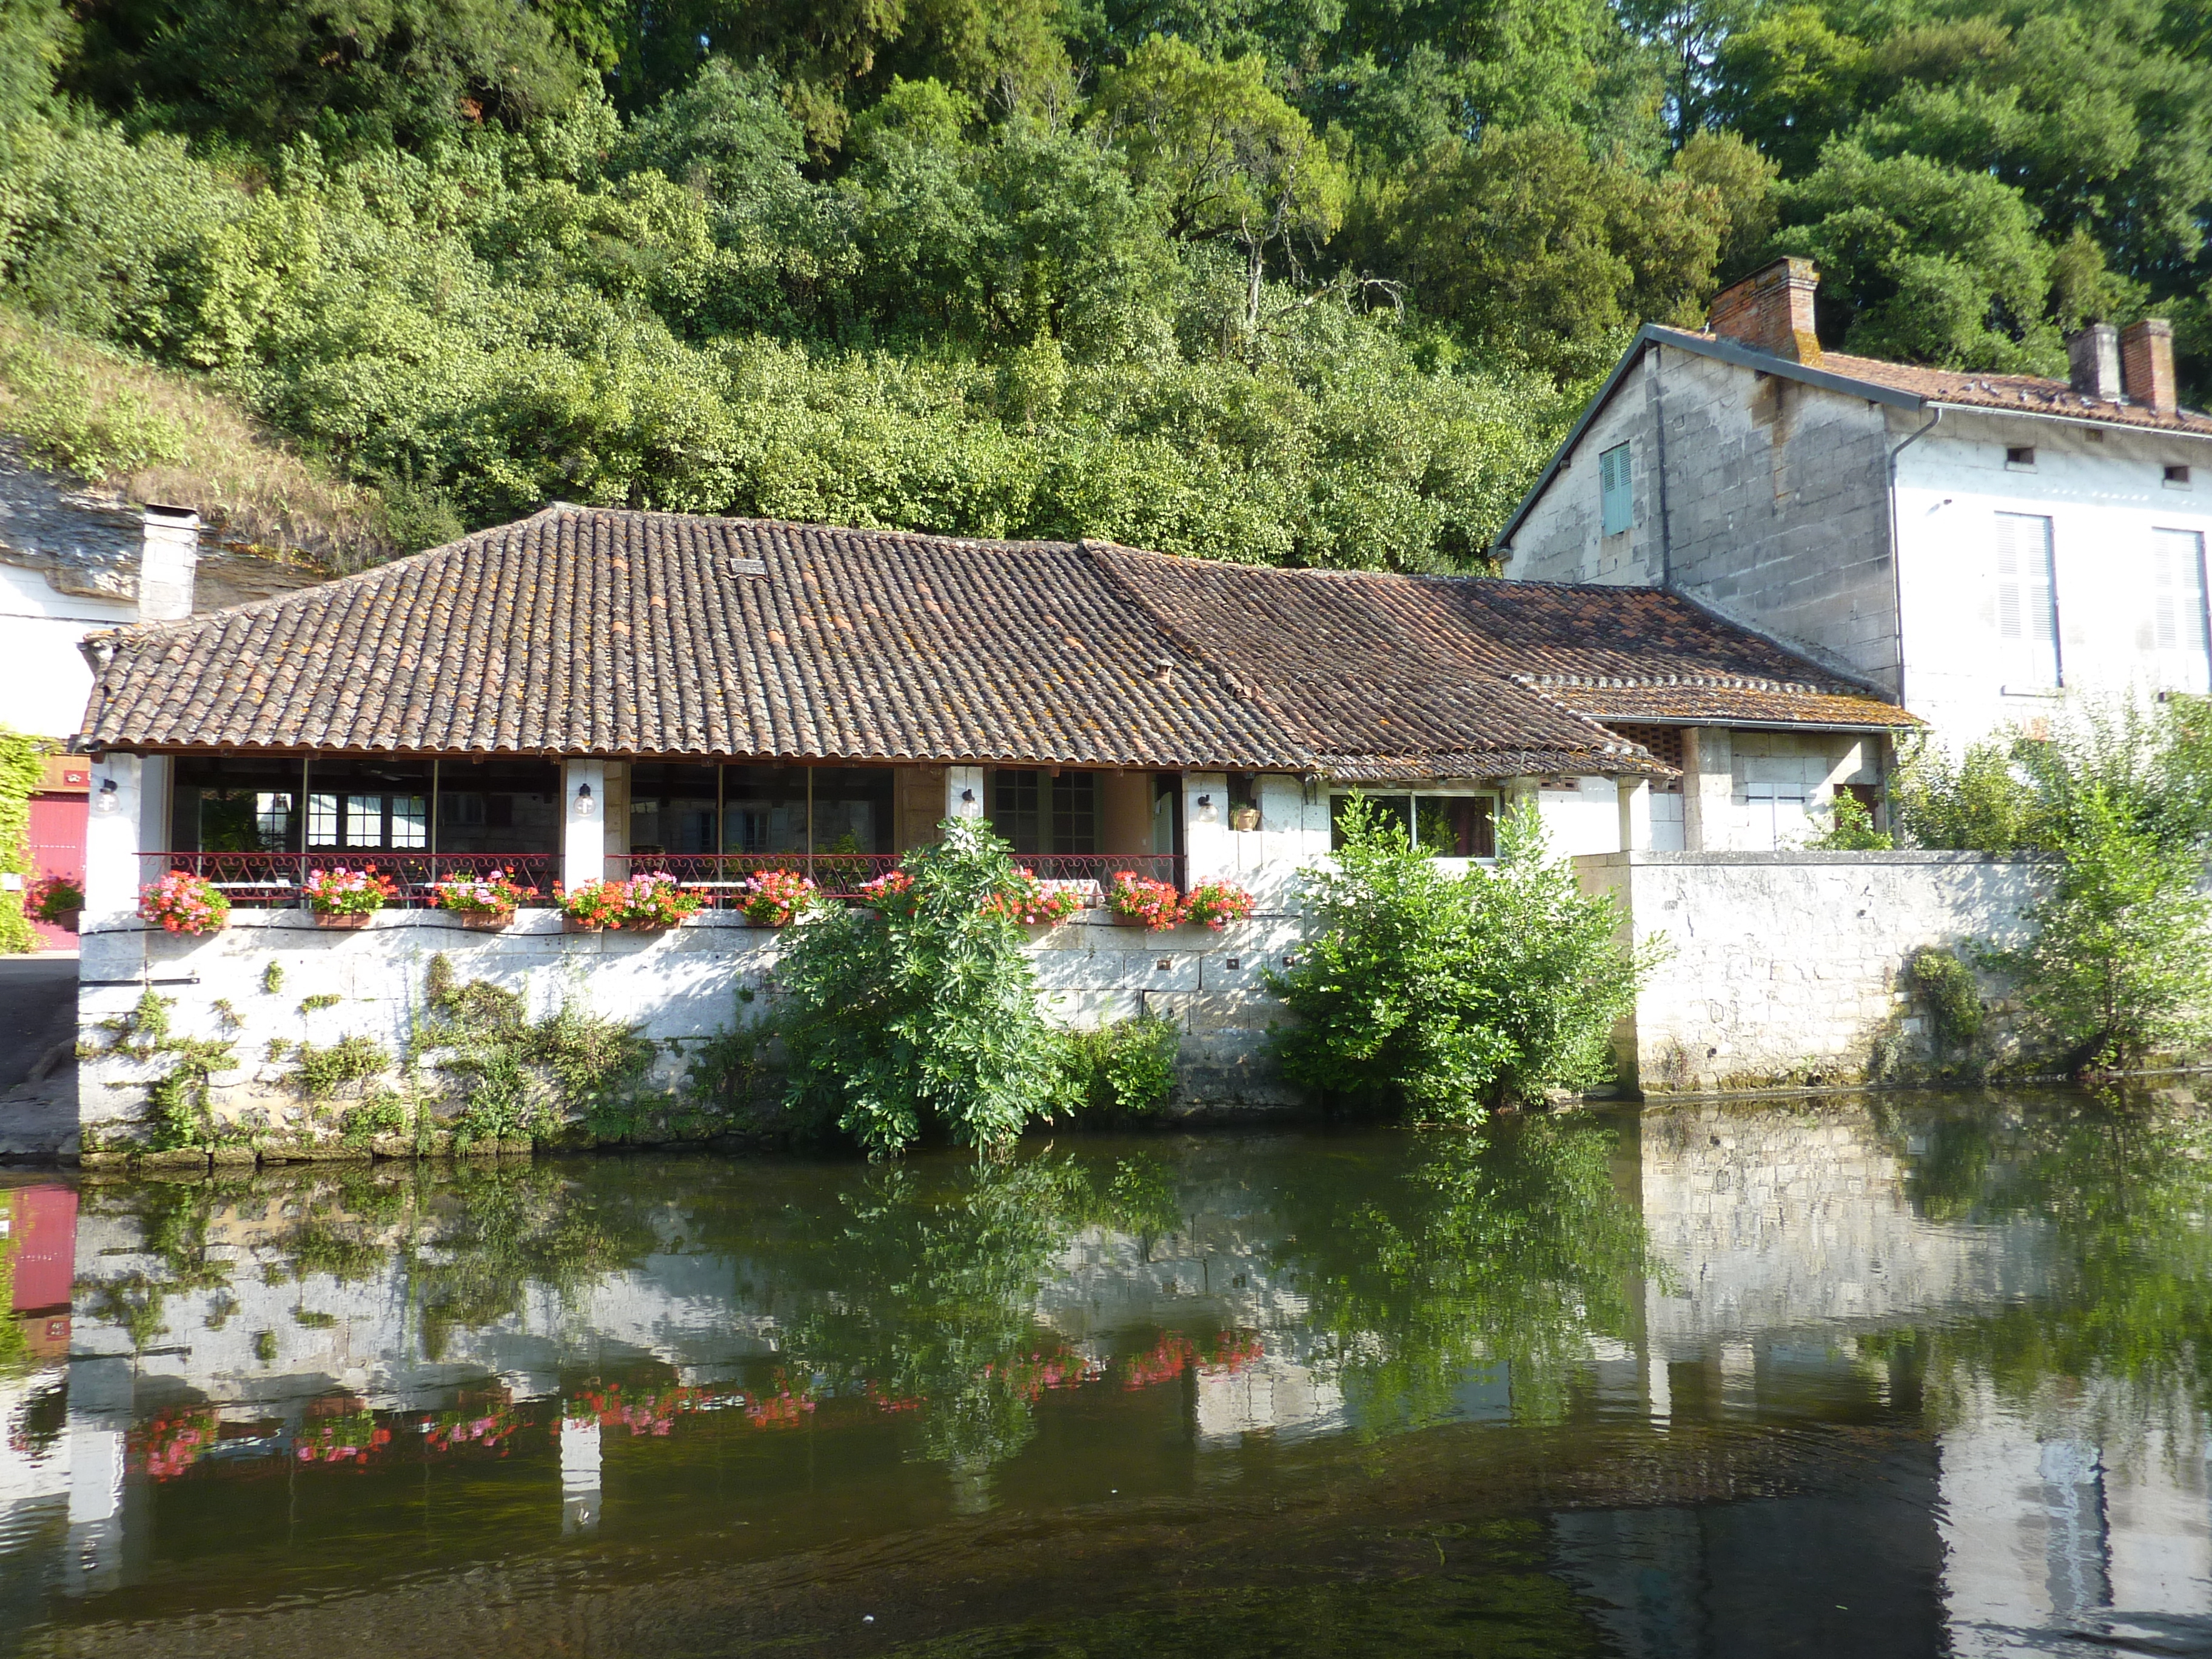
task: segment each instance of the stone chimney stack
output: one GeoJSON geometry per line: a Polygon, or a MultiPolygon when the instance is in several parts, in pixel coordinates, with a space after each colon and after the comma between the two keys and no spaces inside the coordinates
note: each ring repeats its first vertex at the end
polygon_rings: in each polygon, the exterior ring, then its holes
{"type": "Polygon", "coordinates": [[[2105,402],[2118,403],[2123,395],[2118,331],[2110,324],[2100,322],[2088,325],[2067,340],[2070,367],[2070,384],[2075,392],[2105,402]]]}
{"type": "Polygon", "coordinates": [[[1819,366],[1823,356],[1815,331],[1814,303],[1819,279],[1816,266],[1808,258],[1785,258],[1722,290],[1711,303],[1708,325],[1711,331],[1755,349],[1809,366],[1819,366]]]}
{"type": "Polygon", "coordinates": [[[150,505],[144,509],[142,560],[139,575],[139,621],[152,622],[183,618],[192,614],[200,520],[196,512],[187,507],[150,505]]]}
{"type": "Polygon", "coordinates": [[[2174,415],[2178,404],[2171,322],[2154,318],[2133,324],[2120,334],[2123,383],[2129,400],[2160,416],[2174,415]]]}

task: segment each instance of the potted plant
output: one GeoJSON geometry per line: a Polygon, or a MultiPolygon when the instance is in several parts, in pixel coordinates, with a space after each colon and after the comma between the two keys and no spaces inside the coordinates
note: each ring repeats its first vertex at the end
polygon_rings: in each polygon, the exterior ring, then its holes
{"type": "Polygon", "coordinates": [[[78,931],[84,896],[79,878],[50,874],[33,882],[26,894],[27,910],[36,920],[74,933],[78,931]]]}
{"type": "Polygon", "coordinates": [[[1079,894],[1066,888],[1048,889],[1027,867],[1018,867],[1009,887],[985,900],[981,907],[985,914],[1001,915],[1024,927],[1051,928],[1062,924],[1083,908],[1079,894]]]}
{"type": "Polygon", "coordinates": [[[1182,918],[1188,922],[1201,924],[1215,931],[1220,931],[1228,921],[1248,920],[1254,912],[1255,902],[1250,894],[1233,883],[1213,882],[1203,884],[1193,889],[1182,902],[1182,918]]]}
{"type": "Polygon", "coordinates": [[[903,871],[895,869],[875,879],[861,884],[857,890],[865,903],[860,908],[879,915],[887,911],[909,915],[915,903],[912,895],[913,878],[903,871]]]}
{"type": "Polygon", "coordinates": [[[537,889],[520,886],[504,872],[495,868],[482,878],[456,878],[434,886],[434,905],[457,917],[463,928],[479,931],[497,931],[509,926],[523,901],[538,896],[537,889]]]}
{"type": "Polygon", "coordinates": [[[379,872],[337,867],[329,871],[312,870],[301,886],[301,894],[313,912],[317,927],[356,929],[368,927],[374,913],[399,896],[398,887],[390,877],[379,872]]]}
{"type": "Polygon", "coordinates": [[[227,896],[211,882],[185,871],[171,871],[158,883],[142,889],[137,911],[142,919],[156,923],[170,933],[198,935],[211,933],[226,927],[231,906],[227,896]]]}
{"type": "Polygon", "coordinates": [[[740,892],[738,907],[752,927],[779,927],[787,925],[819,902],[818,887],[812,880],[797,871],[778,869],[757,872],[748,878],[740,892]]]}
{"type": "Polygon", "coordinates": [[[704,896],[696,890],[681,888],[675,877],[665,871],[635,876],[621,886],[622,910],[615,927],[633,931],[659,931],[675,927],[704,906],[704,896]]]}
{"type": "Polygon", "coordinates": [[[1180,897],[1172,884],[1139,877],[1133,872],[1117,872],[1107,893],[1107,906],[1116,926],[1145,927],[1149,931],[1163,931],[1175,926],[1180,915],[1180,897]]]}
{"type": "Polygon", "coordinates": [[[1261,826],[1261,812],[1256,805],[1248,804],[1233,809],[1230,816],[1231,827],[1237,831],[1244,832],[1257,831],[1261,826]]]}
{"type": "Polygon", "coordinates": [[[563,932],[596,932],[621,926],[624,895],[621,884],[597,878],[569,889],[556,882],[553,890],[556,905],[563,916],[563,932]]]}

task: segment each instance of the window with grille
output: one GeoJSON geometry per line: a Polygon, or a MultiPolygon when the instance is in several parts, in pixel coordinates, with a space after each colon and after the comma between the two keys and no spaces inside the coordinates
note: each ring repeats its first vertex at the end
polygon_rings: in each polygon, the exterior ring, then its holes
{"type": "Polygon", "coordinates": [[[2007,687],[2052,688],[2061,684],[2052,559],[2052,527],[2050,517],[1999,513],[1996,517],[1996,619],[2007,687]]]}
{"type": "Polygon", "coordinates": [[[1611,535],[1626,532],[1632,523],[1632,500],[1629,444],[1622,443],[1601,452],[1599,458],[1602,526],[1603,534],[1611,535]]]}

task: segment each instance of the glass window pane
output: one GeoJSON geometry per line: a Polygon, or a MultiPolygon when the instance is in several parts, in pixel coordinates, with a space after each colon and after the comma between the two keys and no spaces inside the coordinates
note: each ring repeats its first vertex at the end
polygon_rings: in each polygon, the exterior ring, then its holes
{"type": "MultiPolygon", "coordinates": [[[[1411,835],[1413,798],[1407,794],[1382,795],[1370,794],[1362,797],[1368,804],[1371,813],[1380,813],[1386,822],[1393,823],[1411,835]]],[[[1344,811],[1355,797],[1347,794],[1331,796],[1332,848],[1340,848],[1343,844],[1341,824],[1344,811]]]]}
{"type": "Polygon", "coordinates": [[[735,765],[724,768],[723,851],[757,854],[804,853],[806,849],[807,768],[735,765]]]}
{"type": "Polygon", "coordinates": [[[440,854],[550,854],[559,849],[561,771],[556,763],[532,760],[447,760],[440,768],[437,803],[437,845],[440,854]]]}
{"type": "Polygon", "coordinates": [[[1092,854],[1097,850],[1097,796],[1096,775],[1086,773],[1066,773],[1051,781],[1051,820],[1049,845],[1041,850],[1060,854],[1092,854]]]}
{"type": "Polygon", "coordinates": [[[891,768],[820,767],[813,769],[814,852],[830,854],[887,854],[894,851],[893,780],[891,768]]]}
{"type": "Polygon", "coordinates": [[[632,853],[706,854],[719,850],[717,768],[647,762],[631,767],[629,837],[632,853]]]}
{"type": "Polygon", "coordinates": [[[422,848],[428,847],[428,816],[426,798],[420,796],[391,797],[389,846],[397,848],[422,848]]]}
{"type": "Polygon", "coordinates": [[[384,844],[383,823],[386,796],[352,794],[345,797],[343,845],[349,848],[379,848],[384,844]]]}
{"type": "Polygon", "coordinates": [[[298,808],[301,763],[298,757],[184,756],[174,760],[170,823],[173,850],[253,851],[292,851],[301,828],[298,808]]]}
{"type": "Polygon", "coordinates": [[[1048,850],[1043,843],[1045,830],[1040,814],[1040,775],[1037,771],[999,769],[991,774],[989,817],[994,831],[1011,843],[1017,853],[1040,854],[1048,850]]]}
{"type": "Polygon", "coordinates": [[[308,797],[307,830],[308,845],[314,847],[335,847],[339,842],[339,798],[334,794],[315,793],[308,797]]]}

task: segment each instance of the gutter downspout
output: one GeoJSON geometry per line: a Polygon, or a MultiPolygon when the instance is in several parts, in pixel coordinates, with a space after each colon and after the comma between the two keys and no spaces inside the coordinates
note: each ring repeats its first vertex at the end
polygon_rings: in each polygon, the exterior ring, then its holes
{"type": "Polygon", "coordinates": [[[1898,502],[1898,462],[1904,451],[1932,431],[1941,421],[1945,411],[1942,406],[1936,406],[1926,423],[1887,453],[1887,478],[1889,509],[1890,549],[1893,574],[1893,603],[1898,641],[1897,701],[1901,708],[1905,706],[1905,653],[1903,616],[1899,518],[1898,502]]]}
{"type": "Polygon", "coordinates": [[[1653,341],[1650,363],[1650,395],[1659,485],[1658,493],[1662,563],[1662,591],[1672,592],[1671,532],[1666,441],[1664,422],[1662,370],[1665,347],[1660,342],[1653,341]]]}

